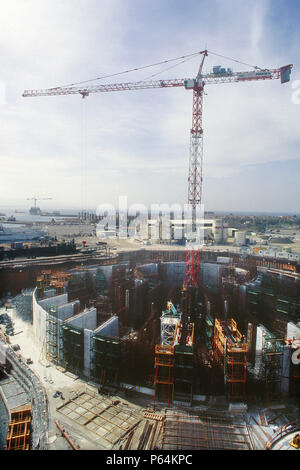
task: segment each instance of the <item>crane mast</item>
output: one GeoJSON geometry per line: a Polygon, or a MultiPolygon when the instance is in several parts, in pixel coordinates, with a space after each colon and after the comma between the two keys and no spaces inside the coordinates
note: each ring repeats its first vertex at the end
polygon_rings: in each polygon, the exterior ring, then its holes
{"type": "MultiPolygon", "coordinates": [[[[257,67],[253,70],[245,72],[234,72],[230,69],[223,69],[219,66],[214,67],[212,73],[203,74],[202,71],[205,58],[208,54],[207,49],[198,53],[203,55],[196,78],[178,79],[156,80],[86,86],[80,86],[58,87],[46,89],[34,90],[24,90],[22,97],[52,96],[78,94],[85,98],[91,93],[121,91],[161,88],[170,88],[183,87],[188,90],[193,90],[192,125],[190,132],[190,148],[188,182],[188,204],[190,205],[192,214],[192,233],[196,239],[197,227],[197,208],[201,206],[202,201],[203,163],[203,132],[202,123],[204,86],[210,84],[216,84],[242,82],[271,80],[280,78],[282,83],[289,82],[292,64],[287,65],[276,69],[260,69],[257,67]]],[[[184,290],[197,287],[199,282],[199,262],[200,256],[199,247],[190,245],[186,254],[186,265],[184,285],[184,290]]]]}
{"type": "MultiPolygon", "coordinates": [[[[202,111],[203,105],[204,82],[201,78],[204,61],[208,51],[204,51],[203,56],[193,88],[192,126],[190,132],[190,149],[189,164],[188,187],[188,201],[192,210],[192,236],[196,236],[197,226],[197,207],[201,207],[202,199],[203,147],[202,111]]],[[[186,251],[186,263],[185,272],[184,289],[198,286],[199,278],[199,262],[200,256],[199,249],[195,250],[191,248],[186,251]]]]}

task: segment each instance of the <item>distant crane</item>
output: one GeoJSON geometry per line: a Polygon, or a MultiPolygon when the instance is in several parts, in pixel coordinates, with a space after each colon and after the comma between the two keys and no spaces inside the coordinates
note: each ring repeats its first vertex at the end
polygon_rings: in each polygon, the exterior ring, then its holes
{"type": "Polygon", "coordinates": [[[27,200],[33,200],[34,202],[34,208],[33,206],[30,210],[30,213],[33,215],[39,215],[41,212],[40,208],[36,206],[36,202],[39,200],[51,200],[53,199],[49,197],[43,198],[31,197],[33,198],[27,198],[27,200]]]}
{"type": "MultiPolygon", "coordinates": [[[[225,69],[220,66],[215,66],[211,73],[202,74],[203,65],[208,53],[229,59],[228,58],[207,50],[203,50],[195,54],[180,57],[180,59],[190,57],[198,54],[203,56],[201,62],[198,72],[195,78],[189,79],[178,79],[156,80],[86,86],[69,86],[46,89],[34,90],[25,90],[22,97],[51,96],[75,94],[79,94],[85,99],[90,93],[122,91],[159,88],[182,87],[188,90],[193,90],[192,125],[190,132],[190,149],[189,164],[188,187],[188,202],[192,210],[192,232],[194,232],[196,239],[196,209],[201,205],[202,199],[202,187],[203,177],[202,173],[203,153],[203,141],[202,112],[204,88],[206,84],[215,84],[239,82],[259,81],[271,79],[281,79],[281,83],[289,82],[290,78],[291,70],[294,65],[290,64],[276,69],[263,69],[253,66],[254,70],[243,72],[234,72],[229,68],[225,69]]],[[[191,287],[197,287],[199,280],[199,266],[200,254],[199,249],[195,246],[188,249],[186,255],[186,265],[184,287],[184,291],[191,287]]],[[[165,63],[175,59],[162,61],[161,63],[165,63]]],[[[135,70],[140,70],[146,66],[135,70]]],[[[238,63],[239,61],[231,59],[238,63]]]]}

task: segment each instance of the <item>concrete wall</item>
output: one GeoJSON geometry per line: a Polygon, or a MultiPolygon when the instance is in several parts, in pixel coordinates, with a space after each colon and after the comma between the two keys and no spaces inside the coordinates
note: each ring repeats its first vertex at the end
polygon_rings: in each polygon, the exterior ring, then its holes
{"type": "Polygon", "coordinates": [[[33,320],[34,332],[37,339],[42,343],[43,343],[46,337],[46,326],[47,310],[51,307],[58,307],[67,303],[68,301],[68,295],[64,294],[46,299],[44,299],[38,302],[36,299],[36,289],[33,295],[33,320]]]}
{"type": "Polygon", "coordinates": [[[259,325],[257,326],[256,335],[256,353],[260,353],[262,352],[263,340],[263,335],[271,336],[271,334],[263,325],[259,325]]]}
{"type": "Polygon", "coordinates": [[[220,271],[221,265],[210,263],[202,263],[200,264],[200,268],[202,275],[202,281],[204,285],[212,286],[216,287],[219,285],[220,277],[220,271]]]}
{"type": "Polygon", "coordinates": [[[263,335],[266,335],[270,336],[270,332],[262,325],[258,325],[256,329],[256,334],[255,355],[255,363],[254,368],[256,372],[257,373],[258,373],[262,365],[262,355],[263,339],[263,335]]]}
{"type": "Polygon", "coordinates": [[[117,336],[119,335],[119,331],[118,316],[115,315],[97,328],[93,333],[105,336],[117,336]]]}
{"type": "Polygon", "coordinates": [[[47,298],[54,297],[56,294],[56,289],[54,288],[49,288],[44,290],[44,296],[45,300],[47,298]]]}
{"type": "Polygon", "coordinates": [[[74,309],[75,305],[81,305],[79,300],[72,302],[68,303],[68,293],[57,296],[51,297],[38,301],[36,300],[35,291],[33,295],[33,320],[34,332],[37,339],[41,342],[45,341],[46,335],[46,325],[47,313],[50,307],[55,307],[57,311],[57,317],[60,321],[58,322],[60,323],[64,320],[74,315],[74,309]]]}
{"type": "Polygon", "coordinates": [[[99,270],[105,277],[107,282],[109,282],[111,278],[112,274],[112,266],[101,266],[100,265],[99,270]]]}
{"type": "Polygon", "coordinates": [[[51,307],[57,307],[68,303],[68,294],[66,293],[56,296],[55,296],[45,299],[39,301],[39,305],[46,310],[51,307]]]}
{"type": "Polygon", "coordinates": [[[93,352],[91,349],[91,338],[94,333],[94,332],[89,329],[84,329],[84,368],[83,372],[86,377],[90,377],[90,371],[92,356],[93,352]]]}
{"type": "Polygon", "coordinates": [[[94,330],[97,326],[97,309],[95,308],[90,308],[66,320],[67,324],[76,328],[94,330]]]}
{"type": "MultiPolygon", "coordinates": [[[[58,330],[62,327],[63,321],[72,327],[83,329],[84,337],[84,367],[83,372],[86,377],[90,377],[90,370],[93,353],[91,350],[91,337],[96,333],[108,336],[119,336],[119,330],[118,317],[114,316],[107,321],[97,329],[97,308],[92,308],[88,309],[76,315],[73,315],[75,305],[81,303],[78,301],[68,303],[68,298],[67,294],[44,299],[38,302],[35,295],[36,289],[33,295],[33,318],[34,332],[37,339],[42,343],[46,338],[46,321],[48,313],[47,310],[51,307],[56,307],[58,320],[58,330]]],[[[63,350],[59,349],[58,354],[61,360],[63,357],[63,350]]]]}
{"type": "Polygon", "coordinates": [[[68,303],[64,305],[57,307],[57,318],[63,320],[64,320],[74,315],[74,311],[75,305],[79,305],[80,307],[80,302],[81,301],[77,300],[76,301],[68,303]]]}
{"type": "Polygon", "coordinates": [[[40,341],[43,342],[46,336],[46,310],[41,306],[39,304],[36,299],[36,291],[35,289],[33,296],[33,324],[35,337],[40,341]]]}
{"type": "Polygon", "coordinates": [[[291,339],[295,338],[296,339],[300,339],[300,323],[296,324],[292,322],[288,322],[290,323],[287,323],[287,339],[291,339]]]}
{"type": "Polygon", "coordinates": [[[284,347],[283,356],[283,361],[282,376],[281,391],[285,394],[289,392],[290,378],[290,371],[291,363],[292,349],[289,345],[284,347]]]}
{"type": "Polygon", "coordinates": [[[0,342],[0,365],[5,365],[6,363],[6,355],[8,347],[6,344],[1,341],[0,342]]]}
{"type": "Polygon", "coordinates": [[[149,263],[147,264],[143,264],[142,266],[138,266],[138,270],[139,269],[144,273],[147,275],[152,274],[157,274],[158,266],[158,264],[156,263],[149,263]]]}
{"type": "Polygon", "coordinates": [[[182,285],[183,282],[185,277],[185,262],[166,262],[164,264],[166,272],[168,283],[172,284],[172,283],[180,285],[182,285]]]}

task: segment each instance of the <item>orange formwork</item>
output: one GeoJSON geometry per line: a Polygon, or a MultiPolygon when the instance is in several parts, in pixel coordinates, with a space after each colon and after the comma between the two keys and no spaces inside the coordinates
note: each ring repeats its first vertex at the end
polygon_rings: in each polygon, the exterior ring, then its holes
{"type": "Polygon", "coordinates": [[[229,395],[232,401],[243,399],[244,402],[246,398],[246,375],[248,344],[244,341],[244,337],[239,331],[236,323],[234,319],[230,319],[225,323],[215,318],[213,344],[213,350],[216,361],[223,365],[225,381],[228,386],[229,395]]]}
{"type": "Polygon", "coordinates": [[[11,411],[11,418],[9,424],[9,428],[7,438],[7,450],[29,450],[30,448],[31,419],[31,407],[28,405],[16,408],[11,411]]]}
{"type": "Polygon", "coordinates": [[[171,393],[173,393],[174,382],[173,378],[174,356],[174,347],[169,345],[155,345],[155,367],[154,390],[154,406],[155,404],[158,392],[158,386],[162,385],[165,389],[167,385],[168,397],[168,404],[170,404],[171,398],[171,393]]]}

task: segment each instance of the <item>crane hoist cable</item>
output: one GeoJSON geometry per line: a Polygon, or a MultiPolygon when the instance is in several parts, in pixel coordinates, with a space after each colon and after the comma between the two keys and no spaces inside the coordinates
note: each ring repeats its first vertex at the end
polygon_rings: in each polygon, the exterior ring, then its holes
{"type": "Polygon", "coordinates": [[[87,100],[82,100],[81,111],[81,203],[82,211],[87,210],[87,100]]]}

